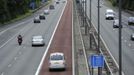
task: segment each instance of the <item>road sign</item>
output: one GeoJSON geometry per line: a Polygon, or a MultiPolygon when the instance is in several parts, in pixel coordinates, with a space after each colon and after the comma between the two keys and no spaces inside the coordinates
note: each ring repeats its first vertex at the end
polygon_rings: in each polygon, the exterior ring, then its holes
{"type": "Polygon", "coordinates": [[[91,57],[89,57],[90,59],[89,63],[90,61],[91,63],[91,67],[93,68],[104,67],[104,56],[102,55],[91,55],[91,57]]]}

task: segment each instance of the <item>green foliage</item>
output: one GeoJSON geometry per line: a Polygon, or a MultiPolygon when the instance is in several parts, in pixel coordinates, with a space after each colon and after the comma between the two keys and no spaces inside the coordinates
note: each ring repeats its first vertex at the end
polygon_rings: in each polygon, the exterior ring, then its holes
{"type": "MultiPolygon", "coordinates": [[[[134,11],[134,0],[122,0],[122,8],[129,10],[130,10],[134,11]]],[[[110,0],[113,6],[117,6],[119,4],[117,2],[120,0],[110,0]]]]}
{"type": "MultiPolygon", "coordinates": [[[[19,16],[20,15],[24,15],[25,14],[30,10],[29,5],[32,0],[0,0],[0,23],[3,23],[10,20],[15,18],[19,16]]],[[[34,0],[37,6],[41,5],[40,4],[40,1],[42,0],[34,0]]]]}

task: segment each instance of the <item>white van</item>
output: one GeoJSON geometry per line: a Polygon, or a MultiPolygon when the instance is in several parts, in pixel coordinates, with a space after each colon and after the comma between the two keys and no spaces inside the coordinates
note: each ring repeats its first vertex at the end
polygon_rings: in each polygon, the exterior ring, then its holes
{"type": "Polygon", "coordinates": [[[115,16],[114,13],[115,12],[111,9],[107,9],[105,14],[106,16],[106,20],[113,20],[115,16]]]}

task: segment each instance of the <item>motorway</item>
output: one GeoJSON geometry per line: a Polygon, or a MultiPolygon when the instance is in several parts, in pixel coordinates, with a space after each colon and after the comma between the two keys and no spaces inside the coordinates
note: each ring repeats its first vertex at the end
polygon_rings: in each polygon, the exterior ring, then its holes
{"type": "Polygon", "coordinates": [[[37,24],[34,24],[33,22],[33,18],[37,16],[42,13],[43,13],[43,10],[47,8],[45,7],[43,8],[38,11],[28,18],[27,18],[24,20],[17,22],[19,23],[14,23],[10,25],[4,27],[0,29],[0,75],[35,75],[36,72],[42,58],[45,52],[48,45],[53,34],[57,24],[60,19],[61,16],[63,11],[64,11],[65,3],[60,2],[62,3],[58,4],[55,4],[55,9],[50,11],[49,15],[46,15],[46,20],[41,20],[41,23],[37,24]],[[43,35],[45,39],[46,46],[42,47],[31,47],[31,39],[33,35],[43,35]],[[21,34],[23,37],[24,42],[23,40],[22,46],[19,46],[17,42],[17,38],[16,38],[18,34],[21,34]]]}
{"type": "Polygon", "coordinates": [[[50,46],[46,55],[43,60],[43,62],[41,66],[42,66],[39,71],[40,71],[39,75],[72,75],[73,71],[72,73],[72,0],[67,0],[67,4],[65,8],[65,10],[62,16],[57,29],[55,33],[54,37],[50,46]],[[59,72],[61,71],[56,72],[58,71],[54,72],[56,71],[50,72],[49,69],[49,61],[48,63],[50,53],[54,53],[52,52],[60,52],[64,53],[66,62],[66,70],[64,71],[59,72]]]}
{"type": "MultiPolygon", "coordinates": [[[[103,0],[99,3],[101,3],[100,14],[100,31],[101,37],[105,43],[108,49],[111,53],[115,59],[117,64],[119,62],[118,59],[118,51],[119,53],[118,49],[119,51],[118,46],[118,28],[116,29],[113,28],[113,22],[108,20],[105,20],[105,13],[106,9],[112,8],[113,7],[106,6],[104,1],[106,0],[103,0]]],[[[126,15],[123,11],[122,18],[122,23],[123,27],[122,32],[122,55],[123,67],[123,71],[125,75],[133,75],[134,73],[133,71],[134,67],[133,68],[134,62],[134,58],[133,60],[134,54],[134,42],[130,40],[130,36],[134,31],[134,27],[130,26],[127,25],[127,20],[129,16],[133,16],[128,14],[126,15]]],[[[97,9],[97,0],[92,0],[92,22],[96,29],[97,29],[97,24],[98,20],[97,22],[98,17],[96,16],[98,16],[97,13],[98,12],[97,9]]],[[[89,1],[91,0],[87,0],[87,14],[89,17],[89,6],[90,2],[89,1]]],[[[115,13],[116,12],[115,16],[116,14],[116,18],[118,18],[118,9],[114,9],[115,13]]]]}

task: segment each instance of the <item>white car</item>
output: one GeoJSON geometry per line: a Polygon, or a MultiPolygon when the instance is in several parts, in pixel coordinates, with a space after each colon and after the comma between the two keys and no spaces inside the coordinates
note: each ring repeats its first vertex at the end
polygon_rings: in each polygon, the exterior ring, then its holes
{"type": "Polygon", "coordinates": [[[40,23],[41,22],[39,18],[40,17],[35,17],[33,21],[35,22],[33,23],[40,23]]]}
{"type": "Polygon", "coordinates": [[[49,13],[49,9],[45,9],[44,12],[45,15],[48,15],[49,13]]]}
{"type": "Polygon", "coordinates": [[[106,18],[106,20],[114,20],[114,16],[115,18],[114,14],[115,14],[113,10],[111,9],[107,9],[105,14],[106,18]]]}
{"type": "Polygon", "coordinates": [[[44,46],[45,45],[43,36],[39,36],[41,35],[37,36],[33,36],[32,39],[32,46],[44,46]]]}
{"type": "Polygon", "coordinates": [[[54,52],[56,53],[52,53],[50,54],[49,63],[49,69],[50,71],[53,70],[59,69],[58,70],[60,69],[65,70],[66,65],[65,64],[65,59],[64,54],[59,52],[54,52]]]}

